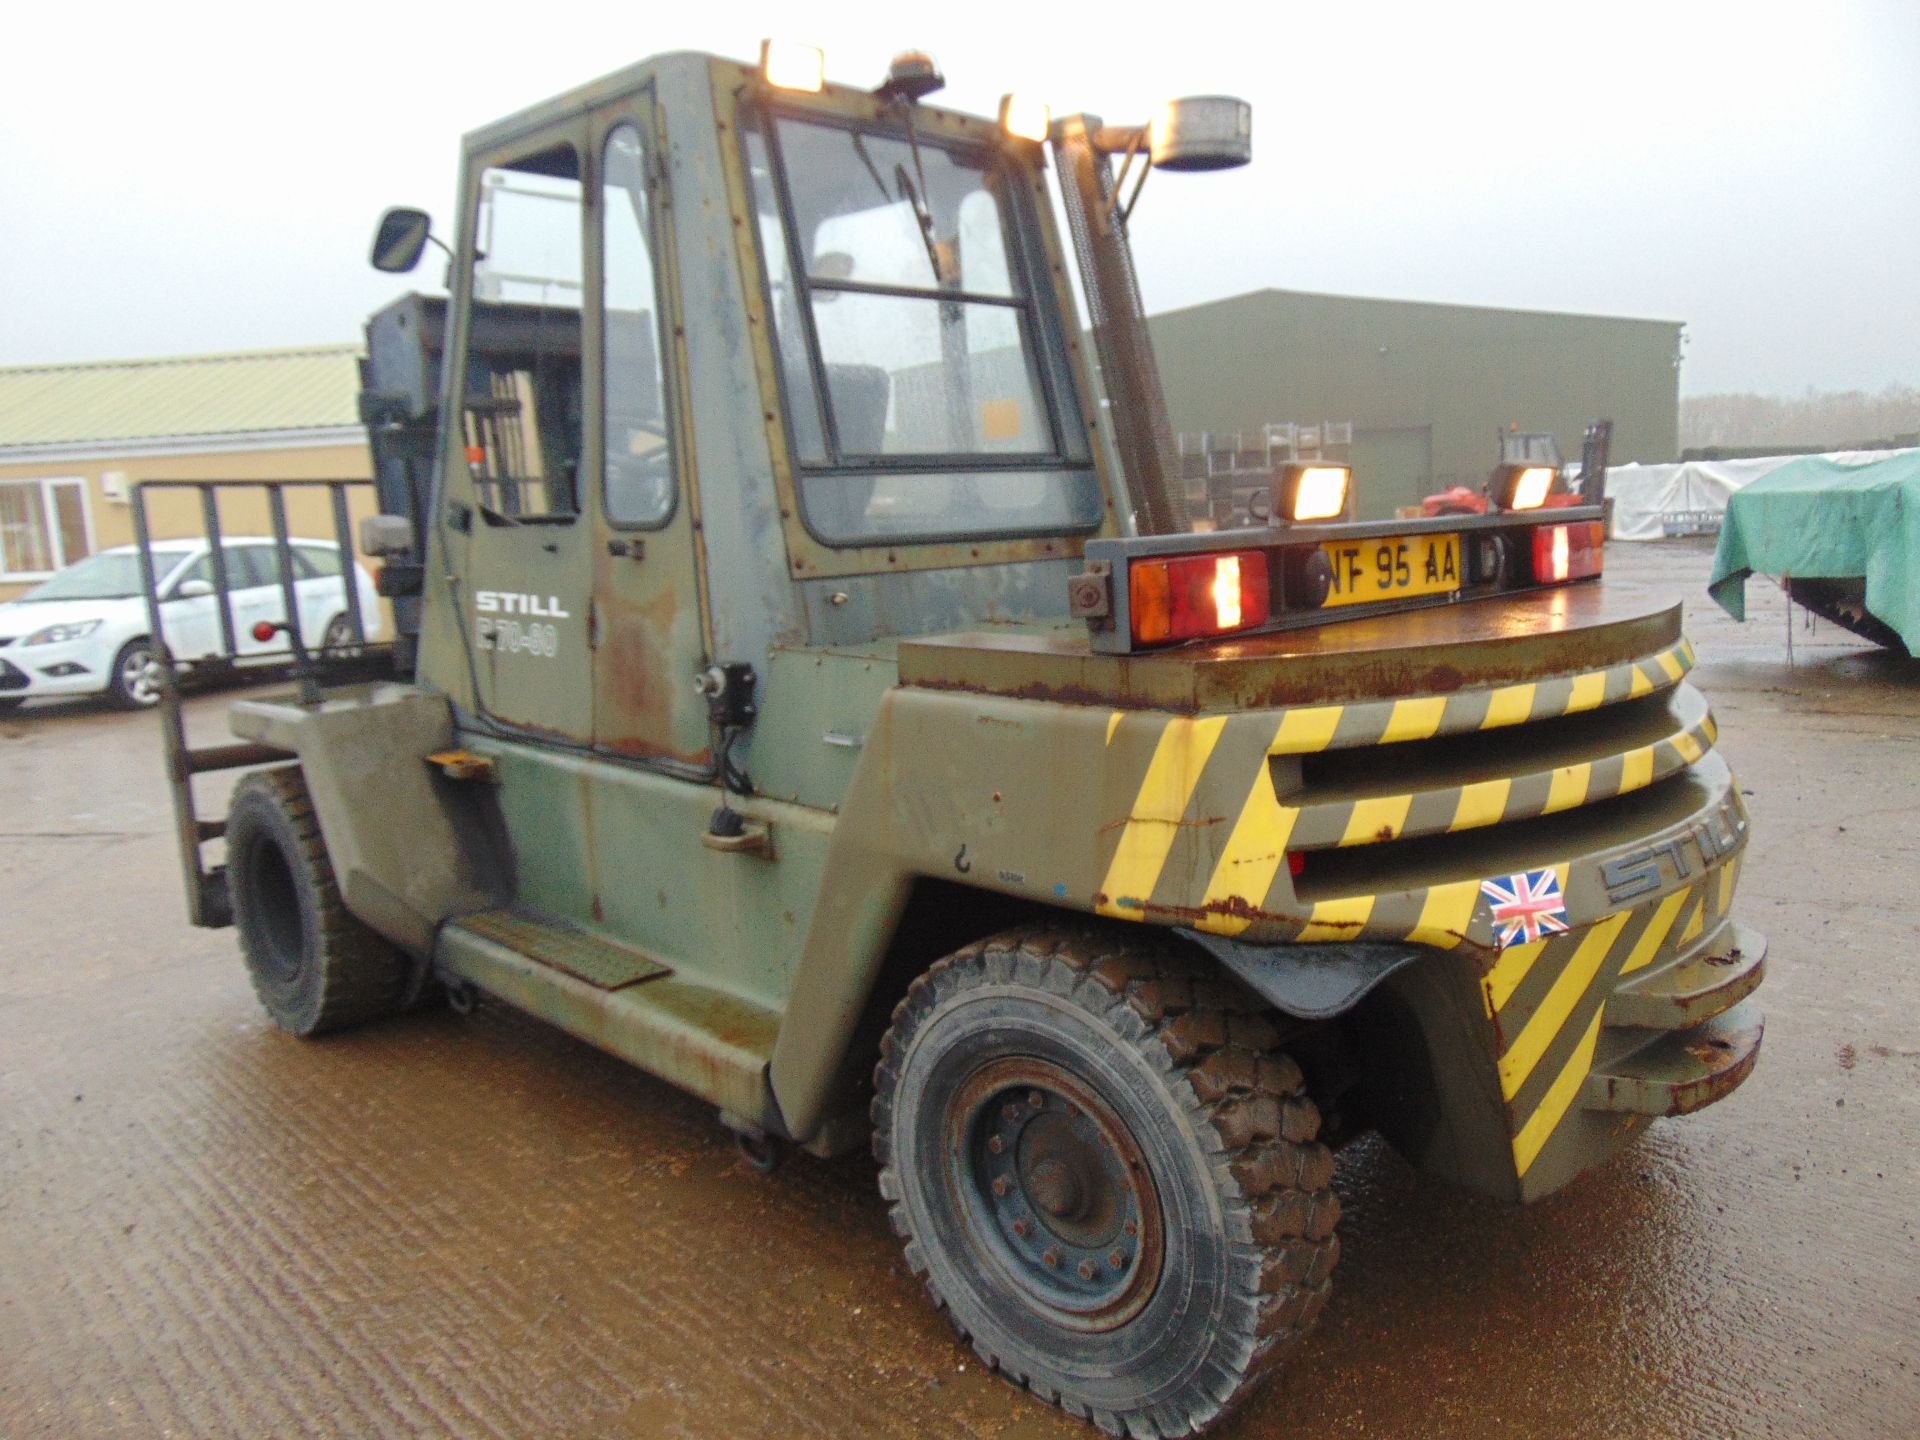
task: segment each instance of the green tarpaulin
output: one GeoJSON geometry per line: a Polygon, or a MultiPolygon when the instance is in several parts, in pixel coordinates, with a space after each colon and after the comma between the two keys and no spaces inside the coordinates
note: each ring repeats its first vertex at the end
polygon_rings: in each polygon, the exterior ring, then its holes
{"type": "Polygon", "coordinates": [[[1842,466],[1818,455],[1789,462],[1730,495],[1708,592],[1734,618],[1744,620],[1744,581],[1752,572],[1794,579],[1864,577],[1866,609],[1900,635],[1912,653],[1920,652],[1920,508],[1920,451],[1865,465],[1842,466]]]}

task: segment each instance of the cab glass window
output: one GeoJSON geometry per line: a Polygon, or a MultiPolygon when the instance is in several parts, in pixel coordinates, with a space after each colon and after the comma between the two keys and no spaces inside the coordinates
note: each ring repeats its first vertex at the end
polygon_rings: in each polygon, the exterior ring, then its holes
{"type": "Polygon", "coordinates": [[[636,126],[622,123],[609,134],[604,153],[602,205],[603,240],[605,435],[605,504],[607,518],[615,525],[656,526],[665,522],[673,509],[674,481],[663,394],[658,294],[652,253],[651,208],[642,138],[636,126]]]}
{"type": "Polygon", "coordinates": [[[583,410],[581,319],[583,288],[583,195],[578,154],[570,145],[562,145],[482,173],[475,215],[473,295],[463,402],[465,456],[483,515],[493,524],[569,522],[577,515],[583,410]]]}
{"type": "Polygon", "coordinates": [[[1030,197],[1018,172],[990,148],[894,129],[775,115],[761,118],[744,137],[803,511],[810,530],[829,543],[1071,531],[1096,525],[1101,504],[1061,351],[1057,310],[1033,300],[1025,238],[1032,233],[1030,197]]]}

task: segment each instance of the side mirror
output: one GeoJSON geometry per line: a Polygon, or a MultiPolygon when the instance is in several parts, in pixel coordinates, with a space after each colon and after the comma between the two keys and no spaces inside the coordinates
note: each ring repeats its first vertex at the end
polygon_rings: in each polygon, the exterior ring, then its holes
{"type": "Polygon", "coordinates": [[[412,524],[406,517],[380,513],[362,517],[360,533],[361,550],[368,556],[381,559],[391,559],[409,556],[413,552],[414,541],[412,524]]]}
{"type": "Polygon", "coordinates": [[[378,271],[397,274],[411,271],[417,264],[429,238],[431,226],[430,216],[424,211],[408,207],[393,207],[384,212],[377,228],[370,254],[370,264],[378,271]]]}
{"type": "Polygon", "coordinates": [[[214,587],[209,581],[197,578],[183,580],[175,589],[172,598],[177,599],[203,598],[215,594],[214,587]]]}

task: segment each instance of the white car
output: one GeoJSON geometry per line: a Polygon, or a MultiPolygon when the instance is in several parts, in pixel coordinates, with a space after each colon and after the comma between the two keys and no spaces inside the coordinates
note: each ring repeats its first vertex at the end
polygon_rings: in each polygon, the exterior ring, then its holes
{"type": "MultiPolygon", "coordinates": [[[[135,709],[154,705],[160,696],[148,669],[154,654],[135,545],[103,550],[64,569],[15,601],[0,605],[0,711],[15,709],[29,699],[105,693],[115,704],[135,709]]],[[[152,547],[165,638],[176,660],[185,664],[221,656],[225,651],[215,593],[211,547],[205,539],[154,541],[152,547]]],[[[291,647],[283,631],[259,640],[253,630],[261,623],[283,624],[286,614],[273,540],[259,537],[228,537],[222,542],[232,615],[236,662],[243,664],[285,659],[291,647]]],[[[292,543],[302,641],[310,648],[344,649],[354,644],[337,544],[297,538],[292,543]]],[[[381,623],[375,587],[363,567],[352,565],[366,638],[372,639],[381,623]]]]}

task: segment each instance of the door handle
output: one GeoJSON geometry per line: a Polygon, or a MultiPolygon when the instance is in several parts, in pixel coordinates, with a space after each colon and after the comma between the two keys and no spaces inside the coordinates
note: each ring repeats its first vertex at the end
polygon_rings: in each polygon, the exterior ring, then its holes
{"type": "Polygon", "coordinates": [[[643,559],[645,554],[645,541],[639,538],[626,538],[608,540],[608,552],[611,556],[632,558],[636,560],[643,559]]]}

